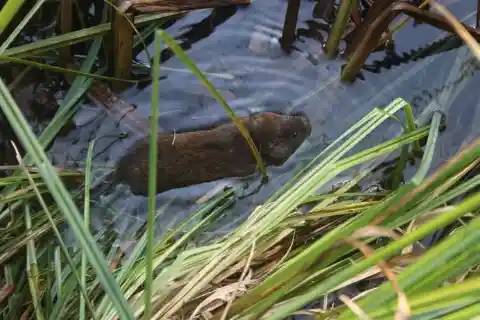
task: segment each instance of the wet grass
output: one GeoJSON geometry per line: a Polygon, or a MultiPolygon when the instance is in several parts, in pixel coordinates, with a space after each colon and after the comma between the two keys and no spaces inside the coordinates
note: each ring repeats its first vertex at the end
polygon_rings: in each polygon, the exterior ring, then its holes
{"type": "MultiPolygon", "coordinates": [[[[161,216],[163,208],[157,208],[155,179],[150,179],[147,224],[135,240],[130,255],[123,256],[109,241],[99,240],[105,235],[92,233],[90,226],[90,193],[92,152],[95,141],[90,142],[82,186],[73,192],[67,188],[61,177],[80,173],[59,172],[49,161],[44,150],[76,110],[79,100],[92,82],[89,76],[103,40],[97,34],[77,76],[51,123],[39,137],[35,136],[4,82],[0,79],[0,107],[28,155],[17,158],[19,164],[14,174],[0,180],[2,186],[0,221],[2,228],[0,252],[0,317],[5,319],[163,319],[178,316],[189,318],[281,319],[293,314],[307,314],[319,319],[351,319],[355,317],[377,319],[404,319],[409,316],[425,319],[442,317],[447,319],[468,318],[479,313],[480,282],[476,274],[480,263],[479,240],[480,179],[477,173],[480,163],[480,138],[474,139],[435,172],[430,173],[430,167],[442,124],[442,114],[434,113],[429,125],[416,127],[409,104],[400,98],[381,108],[373,109],[319,154],[287,183],[251,212],[250,217],[229,234],[205,244],[199,241],[203,232],[237,200],[235,190],[229,189],[209,200],[194,215],[160,238],[155,238],[155,220],[161,216]],[[394,170],[392,188],[381,192],[354,191],[360,184],[367,181],[374,168],[392,153],[399,154],[394,170]],[[354,148],[387,122],[397,122],[402,134],[378,145],[353,153],[354,148]],[[331,181],[352,168],[358,173],[336,191],[319,191],[331,181]],[[413,153],[422,155],[416,173],[410,180],[402,181],[405,164],[413,153]],[[431,247],[420,244],[421,239],[441,230],[445,232],[440,241],[431,247]],[[61,227],[66,225],[74,234],[79,246],[67,247],[61,227]],[[359,294],[346,294],[348,289],[366,285],[370,286],[359,294]],[[400,113],[405,113],[405,124],[399,120],[400,113]]],[[[161,98],[158,93],[159,51],[162,39],[182,58],[186,66],[209,86],[207,78],[164,31],[158,30],[155,35],[151,111],[151,133],[157,132],[157,118],[161,108],[161,98]]],[[[156,177],[156,134],[151,134],[149,177],[156,177]]],[[[209,90],[215,95],[213,85],[209,90]]]]}

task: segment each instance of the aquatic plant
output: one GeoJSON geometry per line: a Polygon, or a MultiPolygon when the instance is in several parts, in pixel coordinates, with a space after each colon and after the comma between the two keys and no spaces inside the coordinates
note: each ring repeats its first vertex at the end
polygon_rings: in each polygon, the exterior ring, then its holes
{"type": "MultiPolygon", "coordinates": [[[[208,243],[199,242],[203,231],[237,199],[233,189],[226,190],[209,201],[191,217],[159,239],[153,237],[156,214],[154,179],[150,179],[148,217],[145,228],[138,235],[128,256],[112,245],[107,233],[92,234],[90,227],[91,164],[94,140],[89,146],[83,185],[72,194],[59,177],[79,173],[57,172],[46,156],[44,149],[75,111],[77,101],[87,90],[92,80],[89,76],[102,40],[98,35],[92,43],[89,53],[55,117],[40,137],[36,137],[5,84],[0,79],[0,106],[27,154],[26,158],[17,157],[19,164],[15,173],[1,180],[2,189],[0,221],[3,231],[1,236],[0,315],[7,320],[34,317],[38,319],[113,319],[199,317],[248,319],[259,318],[282,319],[291,314],[308,314],[320,319],[329,318],[350,319],[354,316],[384,319],[391,318],[420,317],[467,318],[479,313],[478,292],[479,239],[480,179],[478,173],[480,154],[480,138],[471,140],[452,158],[433,173],[428,172],[443,120],[441,113],[434,113],[428,126],[417,127],[408,103],[400,98],[381,108],[374,108],[319,154],[287,183],[251,212],[250,217],[229,234],[208,243]],[[395,152],[400,155],[396,163],[395,177],[392,190],[353,190],[367,180],[374,167],[395,152]],[[377,145],[352,153],[353,149],[388,121],[394,121],[400,125],[401,134],[377,145]],[[413,150],[417,155],[422,147],[422,156],[416,174],[402,184],[403,169],[413,150]],[[356,167],[357,173],[337,190],[322,190],[323,186],[342,173],[356,167]],[[78,247],[66,247],[59,227],[63,221],[72,229],[78,241],[78,247]],[[442,232],[440,239],[431,248],[418,243],[433,232],[442,232]],[[361,284],[369,284],[368,290],[353,298],[342,293],[361,284]],[[398,113],[405,113],[405,123],[399,121],[398,113]],[[322,304],[330,296],[336,297],[332,303],[322,304]]],[[[164,31],[156,30],[154,46],[152,107],[159,105],[158,82],[160,41],[172,41],[164,31]]],[[[156,132],[157,109],[153,107],[150,130],[156,132]]],[[[192,60],[184,59],[193,72],[203,76],[192,60]]],[[[151,164],[155,161],[155,135],[152,135],[151,164]]],[[[148,177],[156,176],[153,164],[148,177]]]]}

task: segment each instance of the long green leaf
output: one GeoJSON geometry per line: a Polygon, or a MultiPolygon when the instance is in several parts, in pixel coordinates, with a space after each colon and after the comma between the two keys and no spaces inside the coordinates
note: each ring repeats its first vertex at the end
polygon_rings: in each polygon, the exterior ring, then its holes
{"type": "Polygon", "coordinates": [[[0,36],[8,26],[25,2],[25,0],[7,0],[7,1],[4,5],[0,11],[0,36]]]}
{"type": "MultiPolygon", "coordinates": [[[[85,184],[84,207],[84,222],[85,228],[90,229],[90,195],[91,173],[91,167],[95,140],[89,143],[85,172],[85,184]]],[[[84,288],[86,288],[87,266],[87,259],[86,255],[82,251],[81,266],[81,281],[80,285],[84,288]]],[[[80,296],[80,305],[79,320],[85,320],[85,307],[88,297],[80,296]]]]}
{"type": "Polygon", "coordinates": [[[155,225],[156,199],[157,189],[157,160],[158,156],[157,151],[158,113],[159,101],[159,88],[160,64],[161,38],[157,31],[155,34],[154,47],[153,76],[153,83],[150,108],[151,108],[150,125],[149,148],[148,196],[147,236],[146,267],[145,290],[144,302],[145,304],[145,311],[144,315],[145,319],[150,319],[152,312],[152,300],[153,264],[154,243],[155,225]]]}

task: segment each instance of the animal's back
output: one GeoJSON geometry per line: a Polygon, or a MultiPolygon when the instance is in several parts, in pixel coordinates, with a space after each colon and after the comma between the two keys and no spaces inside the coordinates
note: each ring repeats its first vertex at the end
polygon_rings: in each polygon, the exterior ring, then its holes
{"type": "MultiPolygon", "coordinates": [[[[230,177],[243,177],[253,174],[256,169],[256,162],[247,143],[237,127],[232,123],[227,123],[208,130],[203,130],[178,134],[159,133],[157,137],[158,158],[157,165],[157,192],[163,192],[168,190],[230,177]]],[[[265,113],[241,119],[251,135],[266,165],[281,165],[290,157],[310,133],[310,124],[304,115],[290,116],[271,113],[265,113]]],[[[133,193],[146,195],[148,191],[148,174],[149,140],[148,137],[138,141],[135,145],[119,162],[116,172],[116,181],[125,182],[130,186],[133,193]]]]}

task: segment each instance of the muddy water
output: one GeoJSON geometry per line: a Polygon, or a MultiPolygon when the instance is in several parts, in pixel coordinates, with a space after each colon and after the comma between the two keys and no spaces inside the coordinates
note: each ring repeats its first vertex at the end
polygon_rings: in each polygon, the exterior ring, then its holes
{"type": "MultiPolygon", "coordinates": [[[[398,96],[413,103],[416,116],[423,120],[434,108],[447,112],[448,126],[439,143],[433,166],[437,167],[449,156],[455,153],[466,138],[478,135],[480,111],[478,104],[478,75],[470,73],[463,81],[458,80],[462,71],[472,69],[466,62],[470,56],[465,47],[388,69],[382,69],[380,73],[362,72],[366,80],[349,85],[339,83],[339,73],[344,60],[327,60],[322,51],[318,35],[326,36],[326,32],[311,29],[322,20],[311,17],[315,2],[303,0],[298,23],[299,38],[295,44],[297,50],[287,55],[278,46],[287,0],[257,0],[251,6],[218,10],[214,19],[208,20],[212,10],[205,10],[190,14],[167,29],[170,34],[185,41],[185,34],[198,40],[191,44],[187,53],[209,77],[239,116],[262,111],[302,111],[308,114],[312,127],[312,135],[283,167],[268,169],[271,181],[256,194],[237,201],[218,225],[216,233],[226,232],[247,217],[251,211],[345,130],[375,106],[385,106],[398,96]],[[317,38],[307,37],[313,31],[317,32],[317,38]],[[199,26],[210,26],[209,30],[198,30],[199,26]]],[[[187,72],[179,60],[173,57],[162,64],[162,75],[167,77],[160,82],[160,125],[163,131],[183,131],[205,125],[209,125],[226,118],[224,111],[202,86],[195,76],[187,72]]],[[[101,178],[106,166],[113,166],[135,139],[134,134],[126,138],[121,133],[127,129],[106,116],[96,106],[84,105],[75,120],[79,127],[67,137],[57,139],[51,151],[52,157],[59,163],[73,159],[80,164],[85,160],[88,141],[96,139],[94,166],[96,176],[101,178]]],[[[96,197],[93,206],[96,227],[103,228],[107,221],[113,221],[113,226],[123,239],[128,239],[144,221],[147,205],[146,198],[132,195],[126,186],[120,185],[96,197]]],[[[159,212],[158,228],[161,233],[199,209],[196,200],[218,185],[248,185],[249,191],[260,183],[260,176],[245,179],[230,179],[169,191],[157,196],[159,212]]],[[[445,34],[423,24],[414,28],[411,23],[396,35],[398,54],[423,46],[445,34]]],[[[122,96],[126,101],[137,105],[137,115],[144,118],[149,115],[151,87],[130,89],[122,96]]],[[[365,148],[398,134],[399,126],[392,121],[378,130],[356,149],[365,148]]],[[[459,17],[468,17],[465,23],[474,24],[473,3],[450,1],[449,8],[459,17]]],[[[383,53],[370,56],[370,61],[383,59],[383,53]]],[[[137,58],[145,62],[146,54],[140,53],[137,58]]]]}

